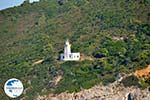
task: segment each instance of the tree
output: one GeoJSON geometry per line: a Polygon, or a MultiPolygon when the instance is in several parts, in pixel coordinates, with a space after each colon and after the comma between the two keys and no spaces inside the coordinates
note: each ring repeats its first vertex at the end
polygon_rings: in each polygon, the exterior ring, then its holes
{"type": "Polygon", "coordinates": [[[94,57],[96,58],[100,58],[108,56],[108,50],[105,48],[100,48],[100,49],[95,51],[93,54],[94,57]]]}

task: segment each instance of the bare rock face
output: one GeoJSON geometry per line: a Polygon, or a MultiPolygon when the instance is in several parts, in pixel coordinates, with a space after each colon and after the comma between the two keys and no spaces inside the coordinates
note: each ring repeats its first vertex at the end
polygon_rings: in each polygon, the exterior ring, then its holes
{"type": "Polygon", "coordinates": [[[127,88],[120,84],[113,83],[107,86],[99,85],[93,87],[89,89],[85,89],[80,91],[81,92],[73,93],[69,93],[65,92],[58,94],[50,94],[47,96],[41,96],[37,97],[37,99],[35,100],[150,100],[150,93],[148,89],[142,90],[136,87],[127,87],[127,88]]]}
{"type": "Polygon", "coordinates": [[[150,78],[150,65],[149,65],[143,69],[137,70],[135,71],[134,75],[138,77],[138,78],[142,78],[146,79],[150,78]]]}
{"type": "Polygon", "coordinates": [[[142,90],[139,88],[135,86],[125,87],[122,83],[121,81],[127,77],[134,75],[132,73],[128,75],[125,74],[119,75],[117,80],[113,83],[110,84],[106,86],[100,84],[93,87],[89,89],[84,89],[79,92],[75,93],[69,93],[65,92],[58,94],[54,94],[52,93],[48,95],[40,96],[37,97],[36,100],[150,100],[150,92],[148,88],[144,90],[142,90]]]}

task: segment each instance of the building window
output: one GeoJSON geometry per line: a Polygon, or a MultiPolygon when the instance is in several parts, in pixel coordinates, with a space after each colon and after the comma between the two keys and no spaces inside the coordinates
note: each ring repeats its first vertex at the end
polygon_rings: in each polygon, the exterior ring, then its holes
{"type": "Polygon", "coordinates": [[[70,53],[69,57],[72,58],[72,55],[70,53]]]}

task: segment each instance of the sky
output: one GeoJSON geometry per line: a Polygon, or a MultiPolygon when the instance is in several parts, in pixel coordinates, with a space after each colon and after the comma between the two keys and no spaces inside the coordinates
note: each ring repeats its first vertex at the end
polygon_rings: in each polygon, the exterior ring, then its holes
{"type": "MultiPolygon", "coordinates": [[[[0,0],[0,10],[5,9],[11,7],[18,6],[24,2],[26,0],[0,0]]],[[[31,4],[33,1],[40,1],[38,0],[30,0],[31,4]]]]}

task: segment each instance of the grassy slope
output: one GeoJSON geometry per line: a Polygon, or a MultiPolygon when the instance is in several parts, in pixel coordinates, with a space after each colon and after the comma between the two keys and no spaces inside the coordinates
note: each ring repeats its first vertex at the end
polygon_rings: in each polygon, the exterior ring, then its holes
{"type": "MultiPolygon", "coordinates": [[[[150,4],[149,0],[142,1],[134,0],[83,0],[81,1],[77,0],[73,0],[66,2],[62,5],[60,5],[54,0],[41,0],[41,2],[32,4],[24,3],[22,6],[8,9],[0,12],[0,87],[2,88],[5,81],[10,78],[15,77],[23,81],[25,88],[28,88],[26,94],[21,97],[26,96],[27,99],[32,98],[39,94],[43,94],[47,93],[51,91],[53,92],[72,91],[78,91],[82,88],[88,88],[100,82],[106,83],[114,81],[115,75],[119,72],[124,72],[128,73],[133,71],[141,66],[144,66],[150,64],[149,58],[150,56],[150,18],[150,14],[149,10],[150,4]],[[66,38],[68,38],[71,40],[73,47],[73,51],[79,51],[87,55],[92,56],[96,54],[102,53],[106,57],[95,59],[95,61],[72,62],[68,62],[61,64],[56,59],[60,53],[63,49],[63,44],[66,38]],[[64,72],[63,79],[57,87],[49,87],[49,80],[60,70],[64,72]],[[32,62],[45,58],[44,63],[38,65],[32,66],[32,62]],[[117,41],[112,39],[114,37],[122,37],[126,39],[117,41]],[[29,81],[29,80],[31,80],[31,85],[29,81]]],[[[1,94],[0,99],[7,99],[5,94],[1,94]]]]}

